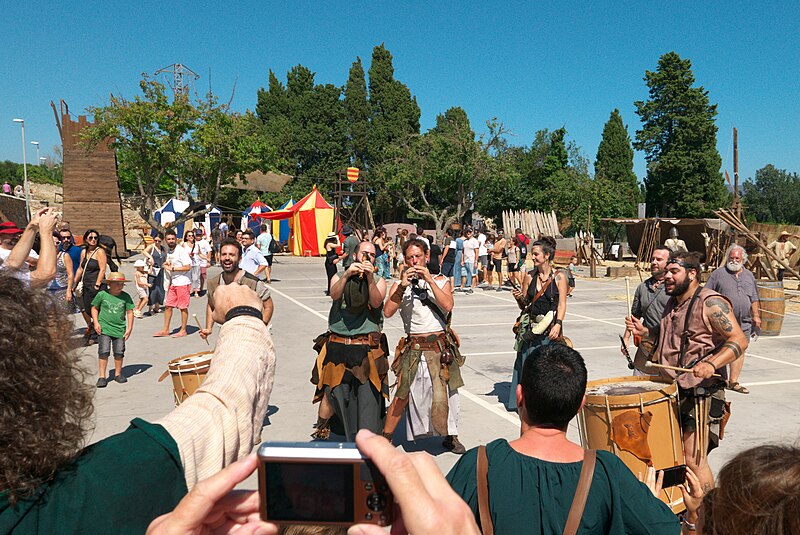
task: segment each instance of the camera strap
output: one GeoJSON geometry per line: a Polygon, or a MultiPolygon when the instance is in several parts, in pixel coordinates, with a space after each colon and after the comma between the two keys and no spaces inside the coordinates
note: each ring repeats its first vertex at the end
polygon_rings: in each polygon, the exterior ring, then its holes
{"type": "Polygon", "coordinates": [[[449,327],[452,316],[452,312],[445,315],[435,302],[431,301],[430,296],[431,291],[414,286],[411,286],[412,293],[417,296],[422,304],[430,309],[439,320],[443,322],[447,326],[449,327]]]}

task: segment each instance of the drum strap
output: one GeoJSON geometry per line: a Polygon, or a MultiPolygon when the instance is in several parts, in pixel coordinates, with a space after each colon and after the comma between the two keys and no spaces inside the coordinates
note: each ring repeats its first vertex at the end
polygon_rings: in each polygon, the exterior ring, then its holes
{"type": "Polygon", "coordinates": [[[698,287],[691,299],[688,305],[685,317],[683,331],[681,334],[681,340],[680,353],[678,363],[679,366],[684,367],[685,363],[684,364],[685,357],[690,335],[688,327],[689,327],[689,323],[693,306],[697,300],[702,287],[698,287]]]}
{"type": "MultiPolygon", "coordinates": [[[[576,535],[585,507],[592,481],[596,460],[596,450],[585,449],[582,467],[574,498],[569,512],[563,535],[576,535]]],[[[488,481],[488,460],[486,452],[486,447],[482,445],[478,448],[477,470],[478,506],[481,525],[483,535],[494,535],[493,525],[490,512],[488,481]]]]}

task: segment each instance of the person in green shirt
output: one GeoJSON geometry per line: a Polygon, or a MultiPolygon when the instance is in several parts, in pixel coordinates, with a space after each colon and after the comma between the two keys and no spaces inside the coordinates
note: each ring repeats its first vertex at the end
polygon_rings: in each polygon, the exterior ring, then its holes
{"type": "MultiPolygon", "coordinates": [[[[515,393],[521,424],[521,437],[509,442],[501,438],[486,445],[489,510],[495,533],[536,534],[559,533],[563,531],[579,481],[585,449],[567,439],[566,433],[569,423],[577,414],[584,401],[587,377],[584,361],[578,352],[561,344],[549,344],[540,348],[527,359],[523,367],[521,381],[515,393]]],[[[619,458],[608,452],[597,451],[591,484],[577,533],[610,535],[637,534],[677,534],[682,531],[678,519],[667,506],[655,497],[661,488],[653,473],[648,474],[649,488],[638,480],[619,458]]],[[[466,452],[446,477],[454,491],[467,502],[479,524],[479,497],[477,487],[477,469],[478,447],[466,452]]]]}
{"type": "Polygon", "coordinates": [[[128,382],[122,371],[122,365],[125,349],[125,342],[129,337],[132,331],[134,316],[133,311],[135,306],[129,294],[123,291],[124,283],[128,282],[123,274],[118,272],[111,272],[105,280],[109,287],[107,291],[101,291],[93,298],[91,315],[94,327],[99,336],[98,343],[99,367],[99,377],[96,384],[98,388],[106,387],[109,381],[106,377],[108,361],[113,346],[115,372],[115,381],[119,383],[128,382]]]}

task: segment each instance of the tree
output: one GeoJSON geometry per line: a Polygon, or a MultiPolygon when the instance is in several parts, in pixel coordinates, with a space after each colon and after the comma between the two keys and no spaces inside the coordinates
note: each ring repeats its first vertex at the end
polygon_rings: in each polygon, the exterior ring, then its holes
{"type": "Polygon", "coordinates": [[[344,108],[349,154],[352,165],[364,170],[367,160],[368,140],[371,113],[369,104],[364,70],[360,58],[357,58],[351,67],[344,91],[344,108]]]}
{"type": "Polygon", "coordinates": [[[744,182],[744,189],[743,200],[748,218],[761,222],[799,225],[800,221],[800,176],[796,173],[790,173],[785,170],[777,169],[773,164],[769,164],[755,172],[755,177],[744,182]]]}
{"type": "Polygon", "coordinates": [[[675,51],[661,55],[656,72],[646,71],[644,79],[649,89],[649,100],[634,102],[643,125],[636,133],[635,149],[644,151],[647,163],[646,196],[649,212],[654,215],[680,217],[703,217],[728,203],[728,196],[720,170],[721,158],[716,147],[716,124],[717,107],[709,102],[708,92],[702,87],[693,87],[695,79],[691,69],[691,61],[682,59],[675,51]]]}
{"type": "Polygon", "coordinates": [[[373,49],[372,60],[369,71],[369,101],[371,109],[371,124],[369,132],[368,165],[382,161],[387,147],[396,143],[402,144],[411,136],[419,134],[420,130],[419,120],[421,113],[415,97],[412,97],[408,87],[394,78],[394,70],[391,53],[382,44],[373,49]]]}
{"type": "MultiPolygon", "coordinates": [[[[205,203],[216,204],[221,186],[234,178],[235,174],[256,169],[254,159],[241,148],[243,133],[251,119],[230,113],[226,105],[219,105],[211,94],[197,105],[193,104],[187,94],[176,94],[171,102],[164,85],[144,75],[140,83],[142,94],[130,100],[112,95],[108,106],[92,107],[87,110],[94,116],[95,125],[82,132],[84,145],[88,150],[109,138],[111,147],[117,150],[120,176],[132,177],[141,200],[138,213],[153,227],[162,231],[166,229],[152,217],[157,208],[156,194],[173,191],[177,186],[186,193],[193,207],[179,217],[174,225],[208,212],[205,203]],[[202,199],[194,199],[190,193],[194,190],[202,193],[202,199]]],[[[270,152],[265,150],[258,154],[262,156],[270,152]]]]}
{"type": "Polygon", "coordinates": [[[595,164],[595,199],[592,204],[597,217],[634,217],[637,212],[637,205],[640,201],[640,191],[637,178],[633,171],[633,150],[631,146],[631,140],[618,109],[614,109],[604,127],[601,141],[598,148],[595,164]]]}
{"type": "Polygon", "coordinates": [[[492,160],[488,152],[503,134],[503,125],[488,122],[489,132],[485,137],[477,138],[471,128],[466,112],[457,106],[436,117],[436,126],[424,135],[413,138],[404,146],[393,145],[393,159],[382,166],[388,178],[388,185],[395,198],[404,204],[409,213],[434,222],[438,241],[442,238],[445,231],[452,223],[460,221],[471,207],[473,199],[492,174],[492,160]]]}

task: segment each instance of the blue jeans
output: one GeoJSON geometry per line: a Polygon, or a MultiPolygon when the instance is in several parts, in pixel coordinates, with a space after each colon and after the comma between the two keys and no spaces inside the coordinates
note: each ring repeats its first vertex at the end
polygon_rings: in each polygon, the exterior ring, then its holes
{"type": "Polygon", "coordinates": [[[466,282],[465,287],[469,288],[472,284],[473,274],[474,276],[475,268],[474,263],[469,261],[465,261],[463,268],[462,266],[463,274],[466,278],[466,282]]]}
{"type": "Polygon", "coordinates": [[[125,351],[125,342],[124,338],[113,338],[110,336],[104,334],[100,334],[98,338],[98,356],[101,358],[107,358],[110,356],[113,346],[113,354],[115,358],[123,358],[125,351]]]}
{"type": "Polygon", "coordinates": [[[378,275],[383,278],[387,280],[391,279],[391,271],[389,262],[388,257],[388,253],[382,253],[377,259],[378,275]]]}

